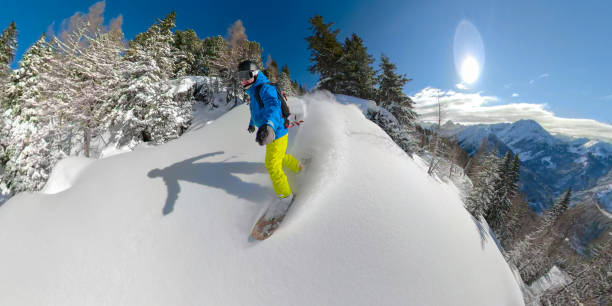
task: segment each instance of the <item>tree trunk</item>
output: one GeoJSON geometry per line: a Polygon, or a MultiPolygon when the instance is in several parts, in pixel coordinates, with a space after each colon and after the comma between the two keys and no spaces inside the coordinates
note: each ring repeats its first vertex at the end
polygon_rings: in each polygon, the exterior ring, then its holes
{"type": "Polygon", "coordinates": [[[90,150],[90,143],[91,137],[89,128],[85,128],[84,131],[84,144],[83,148],[85,157],[90,157],[89,148],[90,150]]]}

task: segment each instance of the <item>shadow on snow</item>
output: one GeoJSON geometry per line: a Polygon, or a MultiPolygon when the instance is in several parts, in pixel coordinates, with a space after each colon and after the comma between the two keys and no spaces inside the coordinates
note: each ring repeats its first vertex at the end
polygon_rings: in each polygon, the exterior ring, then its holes
{"type": "Polygon", "coordinates": [[[162,211],[165,216],[172,212],[180,190],[179,180],[196,183],[224,190],[228,193],[241,198],[257,202],[265,200],[269,191],[265,188],[255,183],[249,183],[242,180],[233,174],[237,173],[242,174],[267,173],[263,163],[243,162],[197,162],[195,161],[225,153],[220,151],[200,155],[174,164],[162,169],[153,169],[148,173],[148,177],[153,178],[161,177],[168,188],[168,196],[162,211]]]}

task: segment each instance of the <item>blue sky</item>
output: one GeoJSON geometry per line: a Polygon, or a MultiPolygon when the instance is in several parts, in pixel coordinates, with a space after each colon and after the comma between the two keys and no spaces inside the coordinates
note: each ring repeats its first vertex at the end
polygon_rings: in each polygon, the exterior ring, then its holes
{"type": "MultiPolygon", "coordinates": [[[[309,54],[304,38],[310,34],[308,18],[315,14],[322,15],[327,22],[333,21],[340,30],[340,41],[354,32],[362,37],[370,53],[378,60],[382,51],[398,66],[398,70],[414,80],[405,86],[405,92],[414,97],[422,96],[433,91],[422,91],[427,87],[439,89],[447,97],[470,97],[483,100],[481,107],[490,106],[529,104],[538,106],[546,116],[593,119],[608,124],[612,123],[612,38],[612,2],[608,1],[312,1],[289,3],[285,1],[145,1],[141,0],[123,1],[107,0],[105,17],[107,21],[121,14],[123,18],[123,29],[128,39],[145,30],[156,20],[173,10],[177,11],[177,29],[193,28],[200,37],[226,34],[228,27],[238,19],[243,20],[249,39],[259,41],[264,49],[264,59],[269,53],[280,65],[288,64],[294,78],[310,86],[314,85],[318,78],[308,72],[309,54]],[[462,81],[455,68],[453,53],[454,34],[458,24],[464,20],[470,22],[479,31],[484,47],[485,58],[478,81],[464,89],[456,87],[462,81]]],[[[19,51],[20,55],[43,32],[53,23],[57,25],[77,11],[86,12],[95,1],[62,1],[61,5],[45,1],[24,1],[6,3],[0,13],[0,27],[4,28],[12,20],[16,21],[19,32],[19,51]]]]}

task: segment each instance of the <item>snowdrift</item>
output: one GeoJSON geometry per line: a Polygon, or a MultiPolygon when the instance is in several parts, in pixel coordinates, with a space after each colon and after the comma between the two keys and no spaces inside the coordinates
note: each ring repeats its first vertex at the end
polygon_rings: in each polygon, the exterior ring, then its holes
{"type": "Polygon", "coordinates": [[[288,177],[298,197],[283,224],[270,239],[255,243],[248,238],[251,227],[274,196],[263,162],[265,151],[246,130],[250,117],[245,104],[167,144],[98,160],[87,166],[70,188],[57,194],[27,193],[17,195],[0,208],[0,263],[0,305],[413,305],[522,305],[520,290],[491,237],[477,225],[463,207],[455,188],[432,179],[354,105],[340,105],[330,94],[319,93],[299,99],[290,99],[291,110],[306,121],[303,126],[291,129],[288,151],[305,162],[305,171],[288,177]]]}

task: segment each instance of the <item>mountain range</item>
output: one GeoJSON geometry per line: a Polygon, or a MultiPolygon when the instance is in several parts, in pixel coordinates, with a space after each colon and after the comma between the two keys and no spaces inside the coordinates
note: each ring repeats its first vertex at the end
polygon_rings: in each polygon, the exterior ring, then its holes
{"type": "Polygon", "coordinates": [[[571,188],[574,194],[573,200],[574,204],[588,200],[593,200],[610,213],[612,209],[612,144],[601,141],[585,139],[573,139],[552,135],[534,120],[520,120],[513,123],[483,124],[468,126],[454,123],[450,121],[444,124],[441,129],[443,135],[455,139],[459,145],[471,155],[475,153],[486,138],[486,146],[490,149],[496,148],[500,155],[504,155],[508,151],[518,155],[521,162],[520,188],[526,196],[528,202],[534,211],[541,212],[552,206],[562,193],[571,188]]]}

